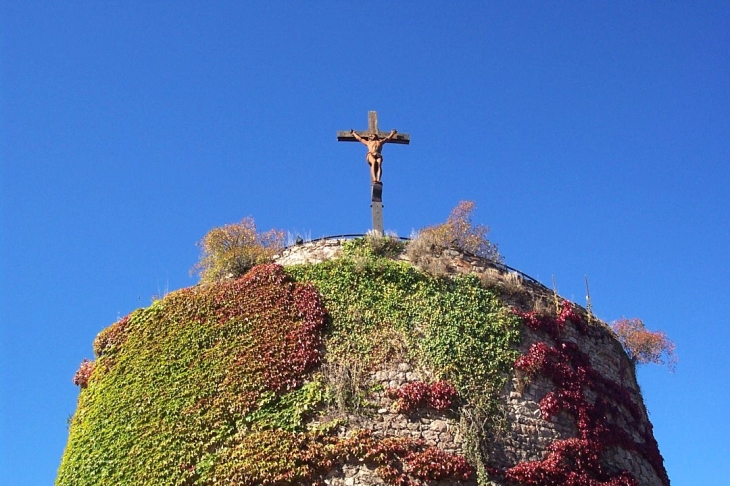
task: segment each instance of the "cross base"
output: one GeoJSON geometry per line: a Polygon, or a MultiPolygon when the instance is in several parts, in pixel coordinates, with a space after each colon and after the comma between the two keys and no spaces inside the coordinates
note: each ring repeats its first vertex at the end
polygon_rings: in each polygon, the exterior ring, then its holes
{"type": "Polygon", "coordinates": [[[373,232],[382,237],[384,233],[383,227],[382,200],[382,190],[383,186],[382,182],[377,181],[372,183],[371,190],[372,226],[373,232]]]}
{"type": "Polygon", "coordinates": [[[372,210],[372,221],[373,233],[374,233],[380,236],[384,236],[383,223],[383,216],[382,209],[383,207],[382,202],[373,202],[371,206],[372,210]]]}
{"type": "Polygon", "coordinates": [[[377,181],[372,183],[371,192],[371,201],[374,202],[382,202],[382,190],[383,186],[382,182],[377,181]]]}

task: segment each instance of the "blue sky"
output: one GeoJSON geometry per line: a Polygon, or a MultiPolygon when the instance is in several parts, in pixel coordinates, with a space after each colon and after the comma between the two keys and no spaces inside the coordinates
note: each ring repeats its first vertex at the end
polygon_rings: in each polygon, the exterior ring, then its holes
{"type": "Polygon", "coordinates": [[[410,133],[411,144],[384,147],[384,226],[401,234],[442,221],[460,200],[476,201],[475,222],[488,225],[507,263],[551,286],[553,277],[561,294],[584,305],[584,276],[588,275],[594,311],[607,322],[623,316],[642,318],[649,329],[663,329],[676,343],[680,361],[675,374],[655,365],[639,368],[639,379],[672,484],[725,484],[730,474],[730,374],[725,360],[730,339],[730,88],[730,4],[726,2],[182,2],[3,2],[0,7],[0,414],[0,483],[18,485],[51,484],[59,466],[78,392],[70,380],[99,330],[160,294],[197,283],[188,273],[200,254],[195,244],[209,229],[253,215],[261,229],[278,228],[315,237],[366,231],[369,227],[369,177],[362,145],[336,142],[335,131],[367,128],[367,111],[378,110],[381,129],[410,133]]]}

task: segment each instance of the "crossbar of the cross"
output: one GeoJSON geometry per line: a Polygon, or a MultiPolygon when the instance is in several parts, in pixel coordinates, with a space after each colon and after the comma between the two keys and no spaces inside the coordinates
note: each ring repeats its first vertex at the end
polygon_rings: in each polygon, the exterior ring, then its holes
{"type": "MultiPolygon", "coordinates": [[[[410,138],[408,134],[403,134],[399,133],[394,137],[386,143],[405,144],[410,144],[410,138]]],[[[350,142],[354,142],[359,141],[348,131],[337,131],[337,140],[340,141],[350,142]]],[[[366,138],[372,133],[368,131],[360,131],[356,130],[355,132],[361,137],[366,138]]],[[[388,136],[391,132],[386,132],[378,131],[378,137],[382,139],[388,136]]]]}
{"type": "MultiPolygon", "coordinates": [[[[357,130],[355,131],[361,138],[366,138],[375,133],[379,138],[383,139],[390,135],[390,132],[383,132],[378,129],[377,111],[368,111],[368,130],[361,131],[357,130]]],[[[352,134],[350,131],[337,131],[337,141],[355,142],[358,141],[352,134]]],[[[386,143],[409,144],[410,138],[408,134],[398,133],[386,143]]]]}

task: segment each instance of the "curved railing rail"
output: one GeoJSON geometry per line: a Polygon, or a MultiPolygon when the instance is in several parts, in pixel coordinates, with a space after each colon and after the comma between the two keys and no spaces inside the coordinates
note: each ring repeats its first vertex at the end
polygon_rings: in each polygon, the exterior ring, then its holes
{"type": "MultiPolygon", "coordinates": [[[[506,272],[513,272],[520,275],[523,279],[527,280],[549,292],[554,292],[541,282],[527,274],[519,270],[500,262],[496,262],[473,254],[467,251],[460,250],[463,254],[476,258],[480,258],[485,261],[485,263],[493,267],[506,272]]],[[[354,239],[367,236],[367,234],[344,234],[342,235],[326,236],[305,241],[301,244],[308,244],[315,243],[320,241],[329,240],[354,239]]],[[[412,238],[406,237],[391,236],[392,238],[396,238],[402,241],[410,241],[412,238]]],[[[284,250],[294,247],[301,246],[296,244],[286,246],[284,250]]]]}
{"type": "MultiPolygon", "coordinates": [[[[344,234],[340,235],[326,236],[320,238],[305,240],[304,242],[305,244],[314,243],[320,241],[329,240],[352,239],[368,236],[368,234],[344,234]]],[[[408,237],[403,237],[393,236],[387,235],[391,238],[396,238],[402,241],[409,241],[412,239],[408,237]]],[[[298,245],[293,244],[285,247],[284,250],[298,245]]]]}

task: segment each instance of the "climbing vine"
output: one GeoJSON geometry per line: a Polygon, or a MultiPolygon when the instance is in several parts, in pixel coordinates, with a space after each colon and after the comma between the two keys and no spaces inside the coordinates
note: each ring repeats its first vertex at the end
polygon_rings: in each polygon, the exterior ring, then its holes
{"type": "Polygon", "coordinates": [[[241,279],[184,289],[170,294],[147,309],[138,310],[100,334],[95,343],[97,358],[87,386],[81,390],[77,411],[72,420],[69,440],[57,481],[58,485],[141,484],[208,484],[201,465],[212,464],[251,426],[250,418],[259,412],[264,426],[291,430],[317,400],[317,389],[303,387],[321,360],[321,330],[327,316],[317,291],[311,285],[294,283],[278,265],[263,265],[253,269],[241,279]],[[276,414],[282,404],[298,412],[276,414]]]}
{"type": "MultiPolygon", "coordinates": [[[[579,436],[551,444],[546,459],[488,472],[507,481],[527,485],[550,484],[633,486],[637,480],[627,472],[605,471],[600,458],[610,446],[637,452],[660,472],[662,459],[642,411],[625,388],[600,376],[576,345],[561,340],[568,321],[583,333],[588,331],[576,307],[565,300],[554,317],[510,310],[474,276],[433,277],[391,258],[403,250],[398,240],[359,240],[346,244],[343,258],[284,269],[274,264],[257,265],[237,280],[227,279],[174,292],[107,327],[94,341],[95,361],[84,361],[73,380],[82,388],[58,478],[57,485],[248,485],[323,484],[327,474],[347,463],[367,464],[388,485],[416,485],[444,479],[473,480],[476,468],[484,470],[479,453],[466,459],[410,438],[379,437],[366,429],[344,434],[325,412],[334,404],[333,370],[341,369],[353,387],[361,386],[359,406],[367,407],[367,398],[377,392],[357,380],[386,365],[403,362],[434,373],[427,381],[378,390],[393,399],[395,411],[406,414],[427,408],[465,416],[485,427],[497,426],[501,412],[500,394],[514,368],[529,376],[542,375],[553,381],[556,388],[539,402],[545,420],[563,411],[575,419],[579,436]],[[535,343],[523,357],[517,350],[523,325],[550,336],[551,343],[535,343]],[[637,441],[604,418],[625,409],[643,440],[637,441]],[[592,390],[600,398],[589,401],[585,390],[592,390]]],[[[484,440],[481,429],[473,440],[484,440]]]]}
{"type": "Polygon", "coordinates": [[[417,381],[408,383],[398,388],[392,388],[387,391],[388,397],[395,400],[394,409],[400,413],[408,413],[420,408],[429,407],[441,411],[451,408],[458,396],[458,392],[453,385],[446,381],[439,381],[429,384],[417,381]]]}
{"type": "Polygon", "coordinates": [[[533,312],[516,312],[531,329],[547,333],[555,343],[536,342],[531,345],[528,352],[515,361],[515,368],[531,376],[539,374],[551,380],[556,388],[544,396],[539,402],[542,418],[549,420],[560,412],[565,412],[574,419],[578,432],[577,437],[557,440],[548,447],[548,455],[544,460],[521,463],[503,470],[491,469],[492,474],[521,485],[569,484],[577,486],[638,486],[637,478],[627,471],[609,472],[601,461],[603,454],[613,447],[635,452],[646,459],[666,486],[669,482],[650,423],[643,419],[644,415],[627,388],[604,377],[593,368],[589,358],[575,343],[561,340],[561,336],[568,321],[574,324],[577,330],[584,334],[589,330],[573,304],[562,300],[557,317],[538,315],[533,312]],[[637,442],[625,429],[608,421],[609,416],[623,416],[621,409],[628,411],[628,428],[641,436],[637,442]],[[589,401],[587,390],[596,397],[589,401]]]}
{"type": "Polygon", "coordinates": [[[250,433],[233,447],[226,449],[220,458],[206,473],[212,483],[234,484],[244,486],[293,484],[324,485],[323,476],[336,466],[352,460],[373,467],[377,475],[389,485],[406,486],[420,485],[427,481],[446,479],[467,480],[473,477],[474,472],[464,458],[427,445],[422,441],[399,437],[375,438],[370,431],[358,431],[345,438],[313,433],[294,433],[278,430],[250,433]]]}
{"type": "Polygon", "coordinates": [[[401,360],[433,370],[438,378],[449,381],[463,398],[487,416],[498,413],[498,393],[504,385],[518,353],[515,348],[520,339],[520,320],[490,291],[483,288],[475,276],[465,275],[452,278],[435,278],[418,271],[407,263],[394,261],[374,255],[363,256],[362,248],[357,243],[346,247],[344,258],[316,264],[293,267],[286,269],[296,280],[311,282],[317,287],[332,318],[324,333],[328,361],[354,360],[366,367],[401,360]]]}
{"type": "Polygon", "coordinates": [[[87,387],[90,378],[94,370],[95,366],[95,362],[87,359],[83,359],[79,366],[79,368],[75,374],[72,380],[74,384],[83,388],[87,387]]]}
{"type": "Polygon", "coordinates": [[[446,478],[463,479],[474,475],[465,459],[409,438],[377,438],[364,429],[348,437],[336,436],[336,428],[325,423],[315,427],[307,425],[331,399],[330,387],[318,364],[323,360],[358,360],[365,367],[373,367],[378,359],[402,359],[432,366],[453,385],[438,380],[430,386],[429,406],[447,409],[458,394],[473,393],[473,381],[458,371],[467,355],[483,376],[493,376],[496,384],[486,383],[481,388],[493,391],[515,357],[508,344],[519,340],[518,319],[504,309],[494,296],[479,287],[477,280],[439,281],[377,255],[361,251],[334,262],[288,270],[273,264],[256,266],[240,279],[219,281],[174,292],[145,309],[135,311],[100,333],[94,344],[96,360],[82,367],[83,381],[77,411],[72,420],[69,439],[57,480],[57,485],[113,485],[320,484],[327,472],[351,460],[371,465],[387,485],[410,485],[446,478]],[[469,339],[450,351],[455,333],[473,337],[495,334],[494,343],[487,349],[469,339]],[[433,329],[438,326],[457,327],[445,335],[433,329]],[[473,305],[474,309],[453,310],[457,305],[473,305]],[[464,291],[466,296],[460,301],[456,294],[464,291]]]}

